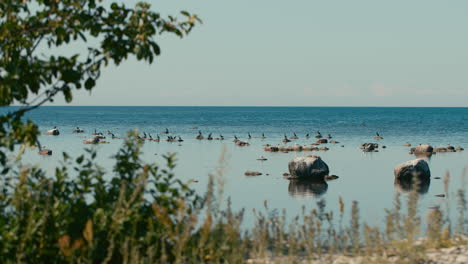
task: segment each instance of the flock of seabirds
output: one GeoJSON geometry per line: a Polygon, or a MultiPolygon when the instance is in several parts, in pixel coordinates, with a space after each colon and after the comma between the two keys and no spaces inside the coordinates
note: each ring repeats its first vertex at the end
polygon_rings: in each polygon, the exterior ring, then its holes
{"type": "MultiPolygon", "coordinates": [[[[293,194],[311,193],[317,195],[323,194],[327,189],[326,181],[337,179],[337,175],[328,175],[328,167],[317,155],[309,155],[305,157],[297,157],[289,163],[289,167],[290,173],[284,173],[283,176],[290,180],[289,191],[293,194]],[[310,166],[306,170],[316,171],[323,170],[324,172],[319,182],[305,183],[300,181],[292,175],[297,170],[302,170],[303,165],[296,165],[304,161],[295,162],[297,158],[302,159],[311,159],[311,161],[305,162],[306,166],[310,166]],[[291,170],[291,165],[296,167],[291,170]]],[[[395,169],[395,183],[401,190],[412,190],[412,181],[408,181],[408,177],[416,173],[423,177],[419,192],[423,193],[427,192],[429,185],[430,170],[424,159],[417,159],[400,164],[395,169]]],[[[296,133],[289,137],[285,134],[282,140],[283,144],[272,145],[268,144],[263,145],[265,152],[280,152],[287,153],[293,151],[326,151],[330,149],[325,146],[326,143],[336,144],[341,142],[335,141],[330,133],[324,136],[318,130],[314,136],[317,140],[313,143],[309,145],[289,144],[284,144],[299,139],[296,133]]],[[[433,147],[427,144],[420,144],[411,148],[409,153],[414,154],[417,158],[428,157],[438,152],[456,152],[465,150],[461,147],[454,147],[449,145],[442,147],[433,147]]],[[[183,142],[182,136],[173,136],[168,134],[172,133],[167,128],[154,137],[149,133],[144,132],[136,137],[138,141],[171,142],[183,142]],[[165,135],[165,139],[161,139],[162,135],[165,135]]],[[[108,130],[105,134],[96,130],[91,134],[93,137],[83,140],[83,144],[105,144],[111,142],[105,141],[106,136],[112,139],[120,139],[114,133],[108,130]]],[[[385,149],[385,145],[380,146],[376,143],[364,143],[359,148],[364,152],[379,152],[378,148],[385,149]]],[[[195,138],[197,140],[224,140],[226,139],[222,134],[215,138],[211,132],[206,136],[199,130],[195,138]]],[[[248,141],[241,140],[234,134],[234,143],[238,146],[246,146],[250,145],[248,141]]],[[[39,146],[39,154],[45,156],[52,155],[52,150],[39,146]]],[[[55,127],[45,132],[46,135],[58,136],[60,133],[59,128],[55,127]]],[[[245,176],[256,176],[263,174],[256,171],[246,171],[245,176]]],[[[71,133],[82,134],[86,132],[77,126],[71,133]]],[[[374,137],[376,141],[384,139],[377,131],[374,137]]],[[[263,161],[267,160],[264,156],[260,156],[257,160],[263,161]]],[[[247,132],[247,137],[249,140],[254,138],[251,134],[247,132]]],[[[267,138],[264,133],[259,137],[255,138],[265,139],[267,138]]],[[[311,134],[305,134],[306,139],[311,138],[311,134]]],[[[412,147],[409,143],[403,146],[412,147]]],[[[192,127],[192,129],[198,129],[198,127],[192,127]]]]}
{"type": "MultiPolygon", "coordinates": [[[[280,144],[274,145],[266,144],[264,150],[270,152],[276,152],[303,151],[326,151],[330,149],[324,146],[320,147],[318,145],[330,143],[335,144],[341,143],[333,139],[331,134],[324,136],[318,130],[314,136],[318,140],[309,146],[280,144]]],[[[164,140],[158,133],[155,138],[149,133],[143,132],[143,134],[137,136],[137,140],[144,141],[150,141],[159,142],[163,141],[172,142],[183,142],[184,140],[179,136],[172,136],[168,134],[172,133],[167,128],[159,133],[166,135],[164,140]]],[[[429,145],[420,145],[410,149],[410,154],[444,152],[453,152],[465,150],[461,147],[454,147],[449,145],[446,147],[439,147],[433,148],[429,145]]],[[[83,144],[103,144],[110,143],[104,139],[106,139],[106,135],[113,139],[120,139],[114,133],[108,130],[105,134],[96,130],[91,134],[93,137],[84,140],[83,144]]],[[[205,137],[199,129],[195,139],[200,140],[225,140],[226,138],[221,134],[217,137],[213,137],[213,133],[210,133],[205,137]]],[[[359,147],[365,152],[378,152],[379,145],[376,143],[364,143],[359,147]]],[[[293,136],[289,137],[285,134],[282,140],[283,143],[287,143],[300,138],[294,132],[293,136]]],[[[240,140],[235,134],[233,142],[238,146],[247,146],[250,144],[246,141],[240,140]]],[[[55,127],[45,132],[46,135],[58,136],[60,133],[59,128],[55,127]]],[[[48,149],[44,147],[40,147],[39,152],[40,155],[52,155],[52,150],[48,149]]],[[[83,129],[77,127],[71,132],[79,134],[86,133],[83,129]]],[[[377,131],[374,140],[381,140],[383,138],[377,131]]],[[[262,135],[256,138],[264,139],[267,138],[263,132],[262,135]]],[[[249,132],[246,136],[249,140],[253,138],[249,132]]],[[[310,134],[306,133],[305,138],[307,139],[311,138],[310,134]]],[[[262,155],[258,160],[266,160],[262,155]]],[[[411,147],[411,144],[404,144],[404,146],[411,147]]],[[[386,148],[386,146],[382,144],[381,148],[386,148]]],[[[192,129],[198,129],[198,127],[192,127],[192,129]]]]}

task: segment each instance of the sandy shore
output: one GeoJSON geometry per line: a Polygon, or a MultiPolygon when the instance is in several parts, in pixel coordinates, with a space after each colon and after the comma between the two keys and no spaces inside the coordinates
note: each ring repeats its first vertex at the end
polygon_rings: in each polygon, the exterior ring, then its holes
{"type": "MultiPolygon", "coordinates": [[[[268,259],[251,259],[247,260],[247,263],[256,264],[266,264],[289,263],[312,264],[362,264],[377,263],[381,264],[386,263],[413,263],[409,260],[396,255],[390,256],[356,256],[334,255],[325,255],[323,256],[312,260],[308,260],[292,257],[280,257],[268,259]]],[[[428,250],[423,258],[416,263],[439,264],[464,264],[468,263],[468,244],[456,246],[446,248],[428,250]]]]}

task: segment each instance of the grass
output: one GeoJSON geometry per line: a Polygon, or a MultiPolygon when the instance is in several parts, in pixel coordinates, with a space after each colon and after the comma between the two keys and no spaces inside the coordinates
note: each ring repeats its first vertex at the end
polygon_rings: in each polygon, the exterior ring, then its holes
{"type": "MultiPolygon", "coordinates": [[[[385,227],[371,226],[361,220],[358,201],[346,206],[340,196],[338,216],[327,210],[324,201],[319,201],[316,209],[309,210],[305,209],[289,222],[285,211],[271,210],[265,200],[264,210],[254,210],[255,221],[250,229],[241,228],[245,211],[232,211],[229,200],[226,209],[222,209],[224,157],[220,161],[220,165],[210,177],[206,194],[199,196],[186,184],[179,181],[172,172],[175,165],[173,156],[168,154],[166,168],[161,169],[154,164],[147,164],[140,160],[141,142],[136,139],[136,133],[130,133],[122,148],[114,157],[116,162],[112,172],[105,172],[95,161],[96,153],[89,149],[87,155],[72,159],[65,154],[62,165],[56,169],[54,177],[50,178],[39,168],[22,166],[19,159],[0,180],[0,263],[243,263],[250,259],[254,262],[289,263],[320,259],[331,259],[338,255],[357,256],[370,263],[385,263],[388,256],[399,256],[399,263],[416,263],[424,261],[426,250],[466,243],[463,239],[468,232],[466,191],[462,188],[456,194],[458,216],[455,223],[448,217],[450,208],[448,202],[445,209],[436,208],[424,217],[418,214],[419,193],[417,187],[403,200],[400,194],[396,195],[393,208],[387,209],[385,227]],[[343,221],[346,214],[351,214],[349,223],[343,221]],[[426,218],[424,228],[422,218],[426,218]]],[[[445,179],[445,191],[448,198],[449,175],[445,179]]],[[[416,181],[412,186],[419,186],[416,181]]]]}

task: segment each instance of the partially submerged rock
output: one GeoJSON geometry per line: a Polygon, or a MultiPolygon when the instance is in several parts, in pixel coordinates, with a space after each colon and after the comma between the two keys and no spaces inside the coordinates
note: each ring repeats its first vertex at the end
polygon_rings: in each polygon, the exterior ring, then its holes
{"type": "Polygon", "coordinates": [[[409,181],[413,181],[413,178],[417,177],[420,180],[425,180],[429,179],[431,175],[428,163],[423,159],[417,159],[409,161],[408,161],[401,164],[395,167],[394,172],[395,179],[409,181]]]}
{"type": "Polygon", "coordinates": [[[266,151],[271,152],[277,152],[282,151],[280,152],[286,153],[290,151],[297,151],[295,152],[304,151],[318,151],[319,149],[318,147],[312,146],[293,145],[291,146],[282,146],[279,145],[275,146],[267,146],[263,149],[266,151]]]}
{"type": "Polygon", "coordinates": [[[433,147],[431,145],[425,144],[421,144],[423,145],[419,145],[414,148],[414,152],[417,153],[432,153],[433,151],[433,147]]]}
{"type": "Polygon", "coordinates": [[[95,136],[95,137],[88,139],[84,140],[83,143],[86,144],[99,144],[100,142],[101,137],[99,136],[95,136]]]}
{"type": "Polygon", "coordinates": [[[291,175],[291,178],[312,179],[319,180],[323,180],[324,176],[328,175],[329,171],[328,165],[318,156],[314,155],[310,155],[305,157],[297,157],[290,161],[288,164],[289,171],[291,175]]]}
{"type": "Polygon", "coordinates": [[[323,178],[327,181],[335,180],[339,178],[339,176],[335,175],[328,175],[323,178]]]}
{"type": "Polygon", "coordinates": [[[435,149],[434,147],[434,152],[447,152],[447,148],[443,147],[436,147],[435,149]]]}
{"type": "Polygon", "coordinates": [[[47,135],[51,135],[58,136],[60,133],[58,129],[56,128],[49,130],[44,133],[47,135]]]}
{"type": "Polygon", "coordinates": [[[419,145],[410,149],[410,154],[415,154],[417,157],[422,156],[430,156],[433,154],[434,150],[434,149],[431,145],[425,144],[419,145]]]}
{"type": "Polygon", "coordinates": [[[360,148],[364,151],[362,152],[373,152],[378,148],[378,144],[376,143],[365,143],[363,144],[362,144],[360,148]]]}
{"type": "Polygon", "coordinates": [[[38,152],[40,156],[41,155],[44,156],[48,156],[52,155],[52,150],[48,149],[42,149],[38,152]]]}
{"type": "Polygon", "coordinates": [[[238,140],[238,141],[234,143],[238,146],[246,146],[250,145],[250,144],[244,141],[238,140]]]}
{"type": "Polygon", "coordinates": [[[258,176],[262,175],[262,173],[255,171],[247,171],[243,174],[246,176],[258,176]]]}
{"type": "Polygon", "coordinates": [[[328,140],[325,138],[321,138],[323,139],[319,139],[315,142],[319,144],[324,144],[328,143],[328,140]]]}

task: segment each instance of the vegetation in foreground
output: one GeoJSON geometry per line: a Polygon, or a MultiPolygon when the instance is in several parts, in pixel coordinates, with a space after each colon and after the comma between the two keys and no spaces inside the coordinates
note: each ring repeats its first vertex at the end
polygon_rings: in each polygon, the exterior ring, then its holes
{"type": "Polygon", "coordinates": [[[243,212],[233,212],[230,208],[220,209],[222,198],[222,176],[223,161],[210,179],[207,194],[198,196],[189,186],[177,180],[172,172],[174,165],[174,156],[167,156],[167,168],[161,169],[154,164],[148,164],[140,160],[141,144],[135,132],[129,134],[121,150],[115,156],[115,164],[112,172],[106,172],[95,163],[96,151],[89,149],[87,155],[72,159],[64,153],[62,166],[56,169],[53,177],[49,177],[39,168],[22,165],[19,157],[14,168],[1,179],[0,190],[0,263],[242,263],[251,258],[260,259],[282,257],[281,262],[313,259],[338,254],[368,257],[380,262],[390,255],[398,255],[402,262],[415,263],[424,259],[426,249],[445,247],[467,242],[462,239],[467,233],[466,196],[464,188],[458,191],[458,220],[455,224],[438,208],[427,215],[424,239],[418,239],[422,234],[421,216],[417,212],[418,194],[416,190],[407,196],[406,207],[398,195],[395,199],[395,207],[387,211],[385,228],[370,226],[360,220],[358,202],[353,202],[350,209],[346,208],[341,199],[338,217],[327,211],[323,202],[319,202],[316,210],[304,211],[292,221],[286,221],[286,214],[270,210],[265,202],[265,212],[255,211],[255,222],[250,229],[241,228],[243,212]],[[350,223],[343,223],[344,213],[351,213],[350,223]]]}
{"type": "Polygon", "coordinates": [[[467,234],[466,197],[464,188],[457,193],[459,217],[457,223],[452,223],[445,213],[436,208],[427,216],[426,239],[420,241],[422,223],[417,211],[418,194],[415,190],[408,197],[405,209],[399,196],[395,197],[395,207],[387,211],[386,225],[384,229],[367,225],[359,219],[358,203],[354,201],[348,213],[342,201],[338,217],[327,211],[323,202],[319,203],[318,209],[304,212],[288,223],[285,214],[269,210],[266,202],[264,212],[255,212],[256,219],[250,230],[241,229],[243,212],[234,212],[229,208],[221,210],[222,188],[216,175],[222,175],[222,165],[211,178],[207,193],[199,197],[188,185],[177,180],[173,174],[174,156],[167,156],[167,168],[161,169],[154,164],[148,164],[140,160],[141,143],[132,132],[116,156],[113,172],[106,172],[95,162],[96,152],[90,148],[87,155],[74,159],[63,153],[63,162],[52,177],[39,168],[21,164],[21,153],[28,147],[40,147],[38,140],[39,130],[34,121],[24,119],[24,114],[52,100],[61,93],[67,102],[72,102],[74,89],[92,90],[99,79],[102,68],[111,63],[119,65],[131,56],[140,61],[152,63],[155,57],[160,55],[160,48],[154,38],[162,33],[171,33],[181,37],[187,35],[195,25],[201,22],[196,15],[182,11],[183,22],[172,16],[165,18],[151,9],[149,3],[140,2],[132,9],[121,3],[110,3],[105,6],[101,1],[89,0],[35,1],[9,0],[0,2],[0,106],[21,105],[17,111],[0,115],[0,263],[243,263],[249,258],[260,259],[282,257],[280,262],[292,262],[336,254],[344,254],[371,257],[373,262],[392,254],[402,257],[400,262],[414,263],[423,259],[425,250],[465,242],[460,239],[467,234]],[[69,47],[79,42],[87,51],[71,55],[50,54],[50,50],[69,47]],[[345,212],[352,215],[349,224],[343,221],[345,212]],[[7,156],[19,152],[18,156],[7,156]]]}

